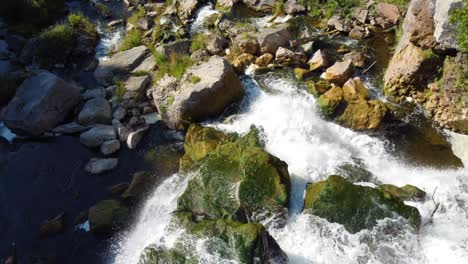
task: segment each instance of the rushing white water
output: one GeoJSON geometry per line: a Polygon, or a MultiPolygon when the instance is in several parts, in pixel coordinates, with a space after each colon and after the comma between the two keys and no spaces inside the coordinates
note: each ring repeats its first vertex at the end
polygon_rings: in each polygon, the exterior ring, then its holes
{"type": "Polygon", "coordinates": [[[98,44],[96,48],[96,58],[100,61],[109,59],[108,53],[117,45],[125,33],[125,31],[123,27],[119,27],[115,29],[109,30],[105,29],[105,25],[99,24],[98,24],[97,28],[98,32],[101,37],[98,44]]]}
{"type": "Polygon", "coordinates": [[[196,17],[192,24],[191,23],[191,28],[190,33],[193,34],[204,32],[208,31],[207,30],[204,25],[205,21],[212,15],[220,13],[216,9],[215,11],[213,5],[210,1],[208,4],[198,9],[196,13],[196,17]]]}
{"type": "MultiPolygon", "coordinates": [[[[241,113],[222,123],[216,122],[209,124],[223,130],[246,133],[252,124],[262,128],[267,150],[287,162],[292,179],[292,187],[290,217],[286,226],[280,229],[270,229],[269,231],[289,257],[291,263],[468,263],[468,169],[440,170],[431,168],[411,166],[393,156],[385,147],[387,143],[377,138],[347,129],[321,118],[315,107],[315,99],[295,84],[272,76],[264,79],[265,89],[261,90],[256,82],[248,78],[244,79],[247,95],[243,102],[241,113]],[[336,172],[338,166],[346,162],[353,163],[357,157],[379,181],[396,185],[413,184],[425,190],[429,195],[425,202],[412,202],[408,204],[418,208],[422,216],[423,225],[429,221],[435,205],[430,197],[436,187],[434,200],[441,205],[432,218],[432,223],[423,226],[418,233],[414,233],[405,222],[397,219],[387,219],[380,221],[378,226],[370,230],[364,230],[356,234],[349,234],[340,224],[330,223],[318,217],[302,213],[304,191],[306,183],[324,179],[329,175],[336,172]]],[[[136,263],[139,255],[144,247],[152,243],[167,239],[165,231],[171,211],[175,208],[177,198],[186,186],[186,180],[182,180],[176,175],[162,184],[147,202],[134,228],[120,240],[115,263],[136,263]]],[[[201,249],[198,253],[206,257],[201,249]]],[[[206,263],[220,263],[214,261],[206,263]]]]}

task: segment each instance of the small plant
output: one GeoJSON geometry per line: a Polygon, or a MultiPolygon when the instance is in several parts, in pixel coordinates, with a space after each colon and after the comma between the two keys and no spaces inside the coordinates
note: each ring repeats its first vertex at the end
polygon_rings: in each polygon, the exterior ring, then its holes
{"type": "Polygon", "coordinates": [[[276,16],[280,16],[284,15],[284,2],[282,1],[277,1],[274,6],[274,13],[276,16]]]}
{"type": "Polygon", "coordinates": [[[197,76],[192,75],[194,76],[191,77],[191,83],[194,84],[199,83],[201,80],[201,78],[197,76]]]}
{"type": "Polygon", "coordinates": [[[127,35],[123,38],[119,47],[120,52],[121,51],[124,51],[135,47],[143,45],[143,35],[141,31],[135,29],[130,31],[129,31],[127,35]]]}
{"type": "Polygon", "coordinates": [[[175,98],[172,94],[171,96],[169,96],[166,102],[167,102],[167,106],[168,104],[169,106],[173,104],[175,99],[175,98]]]}
{"type": "Polygon", "coordinates": [[[145,76],[149,75],[149,72],[145,71],[138,71],[134,72],[130,75],[137,77],[145,76]]]}
{"type": "Polygon", "coordinates": [[[171,53],[168,57],[162,54],[156,53],[155,55],[156,61],[157,66],[158,64],[159,70],[155,72],[154,79],[155,83],[167,74],[171,75],[177,79],[181,79],[181,78],[185,72],[193,63],[192,58],[188,55],[175,53],[171,53]]]}
{"type": "Polygon", "coordinates": [[[136,24],[136,23],[139,19],[144,17],[145,15],[145,11],[144,7],[140,5],[139,7],[138,5],[137,11],[134,13],[128,18],[128,22],[130,22],[132,24],[136,24]]]}
{"type": "Polygon", "coordinates": [[[45,67],[50,67],[57,63],[64,63],[69,55],[71,51],[71,47],[73,46],[75,39],[73,28],[66,24],[57,24],[46,30],[40,34],[40,40],[39,44],[37,48],[37,55],[39,63],[40,64],[45,67]]]}
{"type": "Polygon", "coordinates": [[[115,87],[113,93],[115,97],[119,100],[122,100],[125,95],[127,91],[125,85],[126,84],[122,81],[118,80],[119,81],[115,81],[114,85],[115,87]]]}
{"type": "Polygon", "coordinates": [[[463,6],[464,7],[453,10],[451,14],[450,15],[450,20],[453,25],[454,25],[455,35],[460,51],[464,52],[468,52],[468,0],[463,0],[463,6]]]}
{"type": "Polygon", "coordinates": [[[194,52],[201,49],[205,49],[206,47],[206,35],[202,33],[200,33],[193,36],[191,46],[191,51],[194,52]]]}

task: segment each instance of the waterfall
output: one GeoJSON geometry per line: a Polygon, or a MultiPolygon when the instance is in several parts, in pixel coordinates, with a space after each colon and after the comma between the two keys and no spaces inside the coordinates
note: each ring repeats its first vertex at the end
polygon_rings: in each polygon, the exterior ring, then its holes
{"type": "MultiPolygon", "coordinates": [[[[262,128],[267,150],[288,163],[292,183],[290,217],[285,227],[269,231],[289,257],[291,263],[465,263],[468,258],[468,169],[438,169],[409,165],[391,154],[385,146],[389,143],[381,139],[351,130],[322,119],[315,107],[315,99],[296,84],[277,78],[272,74],[262,80],[263,90],[256,81],[248,77],[243,79],[246,94],[240,113],[230,118],[225,123],[213,122],[205,124],[227,131],[246,133],[252,124],[262,128]],[[338,166],[344,163],[353,163],[358,158],[380,182],[398,185],[413,184],[426,191],[429,197],[425,202],[406,202],[420,210],[423,224],[428,221],[434,208],[434,202],[429,198],[436,187],[435,200],[441,204],[439,209],[432,218],[433,223],[422,227],[419,233],[412,233],[406,223],[397,219],[383,219],[372,229],[350,234],[340,224],[330,223],[318,217],[301,213],[306,183],[325,179],[329,175],[335,173],[338,166]]],[[[176,200],[185,187],[185,183],[176,186],[172,183],[180,181],[176,175],[158,187],[153,195],[146,203],[133,230],[123,236],[116,251],[116,263],[136,263],[143,246],[160,241],[171,210],[175,208],[176,200]]]]}

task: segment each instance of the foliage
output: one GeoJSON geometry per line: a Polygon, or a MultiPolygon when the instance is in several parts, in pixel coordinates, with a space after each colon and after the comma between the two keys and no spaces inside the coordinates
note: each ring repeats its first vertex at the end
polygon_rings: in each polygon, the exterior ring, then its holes
{"type": "Polygon", "coordinates": [[[135,47],[143,45],[143,36],[142,32],[136,29],[129,31],[125,37],[123,38],[119,47],[120,52],[121,51],[124,51],[132,48],[135,47]]]}
{"type": "Polygon", "coordinates": [[[154,81],[160,80],[164,75],[168,74],[178,79],[182,79],[181,78],[185,72],[193,63],[192,59],[189,55],[174,53],[170,54],[169,57],[159,53],[155,53],[154,55],[156,59],[156,63],[160,69],[155,72],[154,81]]]}
{"type": "Polygon", "coordinates": [[[136,24],[136,23],[139,19],[144,17],[145,15],[145,9],[141,6],[139,6],[136,12],[132,14],[132,16],[128,18],[128,22],[130,22],[132,24],[136,24]]]}
{"type": "Polygon", "coordinates": [[[124,97],[127,91],[125,85],[126,84],[122,81],[115,81],[114,85],[115,87],[113,93],[116,98],[120,100],[124,97]]]}
{"type": "Polygon", "coordinates": [[[277,15],[284,15],[284,2],[282,1],[277,1],[274,6],[274,14],[277,15]]]}
{"type": "Polygon", "coordinates": [[[459,50],[463,52],[468,52],[468,0],[463,0],[463,6],[464,7],[453,10],[451,14],[450,15],[450,21],[454,24],[455,34],[458,46],[459,46],[459,50]]]}
{"type": "Polygon", "coordinates": [[[206,47],[206,35],[202,33],[200,33],[193,36],[191,46],[191,51],[194,52],[201,49],[205,49],[206,47]]]}
{"type": "Polygon", "coordinates": [[[201,78],[197,76],[192,76],[191,79],[191,83],[195,84],[201,81],[201,78]]]}
{"type": "Polygon", "coordinates": [[[20,33],[30,35],[38,32],[43,28],[49,25],[63,13],[65,8],[64,0],[2,0],[0,11],[0,16],[4,18],[6,22],[10,24],[14,30],[20,33]]]}
{"type": "Polygon", "coordinates": [[[352,9],[355,7],[361,7],[365,4],[363,0],[303,0],[304,5],[310,10],[312,16],[316,18],[328,18],[332,16],[336,12],[334,11],[339,11],[342,15],[342,17],[349,17],[352,13],[352,9]]]}

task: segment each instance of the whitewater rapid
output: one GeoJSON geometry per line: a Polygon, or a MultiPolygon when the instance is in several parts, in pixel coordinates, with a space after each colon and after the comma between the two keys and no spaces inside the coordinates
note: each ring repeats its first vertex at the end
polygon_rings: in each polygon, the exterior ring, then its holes
{"type": "MultiPolygon", "coordinates": [[[[315,99],[297,84],[270,75],[262,80],[262,89],[254,79],[247,77],[243,79],[246,95],[239,114],[227,118],[224,122],[216,121],[205,124],[227,131],[246,133],[252,124],[262,128],[267,151],[287,162],[292,182],[290,216],[286,227],[269,231],[289,257],[291,263],[468,263],[468,169],[438,169],[409,165],[395,157],[387,150],[389,143],[382,139],[348,129],[321,118],[315,106],[315,99]],[[373,230],[364,230],[356,234],[349,234],[342,226],[308,214],[301,214],[306,183],[325,179],[330,174],[337,173],[337,167],[346,163],[355,163],[356,159],[372,173],[378,182],[399,185],[412,184],[428,192],[428,199],[424,202],[408,202],[418,208],[422,216],[423,225],[429,221],[434,205],[430,197],[436,187],[435,201],[441,204],[430,224],[423,226],[417,235],[403,221],[386,219],[381,221],[373,230]]],[[[128,264],[137,263],[140,254],[145,247],[153,243],[167,245],[175,230],[168,231],[167,226],[171,213],[176,207],[177,198],[185,188],[187,179],[176,174],[160,185],[146,203],[132,230],[122,236],[115,250],[115,264],[128,264]]],[[[459,142],[465,142],[466,138],[458,138],[459,142]]],[[[454,152],[463,154],[467,149],[454,152]]],[[[199,255],[203,256],[207,254],[200,250],[199,255]]]]}

